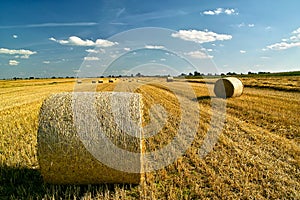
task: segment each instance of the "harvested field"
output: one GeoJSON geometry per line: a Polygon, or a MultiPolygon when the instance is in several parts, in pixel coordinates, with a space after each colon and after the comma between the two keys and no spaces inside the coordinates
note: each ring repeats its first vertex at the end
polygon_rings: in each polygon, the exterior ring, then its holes
{"type": "MultiPolygon", "coordinates": [[[[245,88],[242,96],[219,101],[226,102],[226,118],[222,132],[214,149],[203,158],[199,154],[205,136],[210,127],[212,113],[211,102],[217,100],[210,96],[214,84],[203,84],[203,79],[191,82],[176,81],[167,83],[165,79],[139,78],[139,82],[117,81],[113,83],[91,84],[90,80],[83,80],[81,84],[76,84],[76,79],[51,79],[8,81],[0,81],[0,195],[0,199],[131,199],[256,199],[300,199],[300,193],[300,93],[299,76],[294,77],[242,78],[245,88]],[[38,114],[42,103],[50,94],[73,91],[75,85],[79,87],[79,91],[127,91],[140,93],[143,97],[144,108],[143,125],[147,126],[151,120],[149,109],[153,104],[160,104],[168,113],[164,127],[154,136],[144,139],[145,151],[149,152],[160,149],[170,143],[176,134],[179,126],[178,122],[183,113],[175,94],[182,96],[186,95],[187,89],[182,83],[188,83],[195,93],[196,98],[192,100],[197,103],[200,108],[199,124],[196,135],[192,143],[183,156],[179,157],[174,163],[157,171],[145,173],[145,178],[140,185],[107,184],[78,186],[74,185],[54,185],[44,184],[39,169],[37,157],[37,144],[38,114]]],[[[215,80],[208,80],[209,83],[215,80]]]]}

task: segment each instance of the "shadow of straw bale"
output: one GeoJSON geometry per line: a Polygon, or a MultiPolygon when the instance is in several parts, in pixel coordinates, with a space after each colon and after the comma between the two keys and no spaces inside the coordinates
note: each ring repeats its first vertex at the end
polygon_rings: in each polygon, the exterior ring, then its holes
{"type": "Polygon", "coordinates": [[[54,199],[72,199],[75,197],[80,199],[88,194],[91,197],[108,194],[113,195],[117,188],[121,188],[125,190],[128,190],[135,186],[127,184],[110,184],[88,185],[56,185],[48,184],[44,183],[42,177],[38,169],[32,169],[21,167],[20,168],[16,167],[0,166],[0,200],[11,199],[52,199],[54,196],[54,199]]]}
{"type": "Polygon", "coordinates": [[[193,99],[193,101],[199,101],[210,100],[215,97],[207,96],[198,96],[198,97],[193,99]]]}

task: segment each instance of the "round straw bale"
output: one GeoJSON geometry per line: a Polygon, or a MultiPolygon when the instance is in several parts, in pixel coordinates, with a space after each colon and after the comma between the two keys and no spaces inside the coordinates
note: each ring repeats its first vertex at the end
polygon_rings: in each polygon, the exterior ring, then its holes
{"type": "Polygon", "coordinates": [[[167,82],[173,82],[174,80],[174,78],[172,77],[167,77],[167,82]]]}
{"type": "Polygon", "coordinates": [[[217,80],[214,86],[214,92],[217,97],[224,98],[237,97],[242,95],[244,86],[243,87],[243,83],[238,78],[232,77],[229,77],[220,79],[218,81],[217,80]]]}
{"type": "MultiPolygon", "coordinates": [[[[103,135],[99,135],[93,123],[92,124],[87,120],[96,116],[91,112],[83,113],[79,117],[74,112],[74,93],[59,93],[51,96],[44,101],[40,111],[38,133],[38,159],[42,176],[45,182],[55,184],[88,184],[111,183],[126,183],[139,184],[141,179],[141,173],[134,173],[118,170],[113,167],[109,167],[94,156],[87,144],[93,146],[95,141],[101,141],[103,147],[103,135]],[[75,123],[79,121],[86,123],[83,128],[87,135],[85,139],[79,133],[78,128],[75,123]],[[93,136],[87,134],[89,132],[94,132],[93,136]]],[[[88,98],[94,98],[94,105],[97,120],[97,124],[99,124],[108,140],[121,149],[127,151],[141,154],[141,130],[135,127],[141,127],[141,95],[134,93],[130,93],[104,92],[100,93],[84,92],[76,92],[76,95],[82,95],[82,106],[86,106],[89,102],[88,98]],[[121,102],[129,102],[126,106],[121,104],[116,108],[112,108],[115,104],[111,104],[110,101],[121,102]],[[138,126],[129,126],[126,121],[130,117],[138,126]],[[125,106],[129,107],[129,114],[123,111],[125,106]],[[126,131],[120,130],[127,124],[126,131]],[[117,117],[118,124],[116,121],[116,115],[117,117]],[[130,135],[126,134],[131,131],[130,135]]],[[[119,158],[114,160],[115,163],[121,165],[127,162],[119,158]]],[[[106,150],[98,153],[111,156],[106,150]]],[[[141,166],[139,159],[135,164],[141,166]]],[[[85,107],[79,107],[81,111],[85,107]]],[[[133,167],[128,164],[128,168],[133,167]]]]}

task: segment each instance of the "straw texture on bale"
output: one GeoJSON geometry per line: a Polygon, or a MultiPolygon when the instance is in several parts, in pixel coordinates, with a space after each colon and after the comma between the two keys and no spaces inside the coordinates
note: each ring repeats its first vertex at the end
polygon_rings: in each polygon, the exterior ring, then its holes
{"type": "Polygon", "coordinates": [[[217,97],[224,98],[237,97],[242,95],[244,86],[243,87],[243,83],[238,78],[232,77],[226,77],[228,78],[223,78],[218,80],[215,84],[214,88],[214,92],[217,97]]]}
{"type": "MultiPolygon", "coordinates": [[[[51,96],[44,101],[40,111],[38,133],[38,157],[41,173],[45,182],[55,184],[88,184],[111,183],[127,183],[140,184],[141,173],[131,173],[117,170],[109,167],[98,160],[88,151],[81,138],[79,137],[77,129],[74,123],[73,100],[74,93],[59,93],[51,96]]],[[[139,126],[141,126],[141,97],[139,94],[129,93],[103,92],[101,93],[93,93],[95,100],[94,102],[98,119],[101,127],[104,131],[106,137],[115,145],[124,150],[137,153],[141,153],[141,137],[134,137],[125,133],[116,124],[114,117],[112,112],[123,117],[131,118],[139,126]],[[122,111],[122,104],[116,112],[109,101],[113,98],[119,102],[125,101],[130,102],[130,116],[126,116],[122,111]]],[[[135,135],[141,135],[141,129],[127,127],[126,131],[135,132],[135,135]]],[[[83,121],[91,117],[92,113],[84,113],[83,119],[78,119],[83,121]]],[[[86,95],[86,98],[90,98],[92,95],[86,95]]],[[[83,96],[88,92],[82,92],[83,96]]],[[[122,160],[118,160],[115,162],[122,162],[122,160]]],[[[107,152],[101,152],[103,155],[107,152]]],[[[87,128],[93,129],[92,126],[87,128]]],[[[99,136],[98,140],[102,140],[99,136]]]]}

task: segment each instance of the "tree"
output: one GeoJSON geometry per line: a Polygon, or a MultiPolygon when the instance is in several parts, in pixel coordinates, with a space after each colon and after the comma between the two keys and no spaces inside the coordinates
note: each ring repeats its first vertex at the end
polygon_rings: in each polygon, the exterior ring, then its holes
{"type": "Polygon", "coordinates": [[[195,71],[194,74],[194,76],[200,76],[201,75],[200,72],[195,71]]]}

